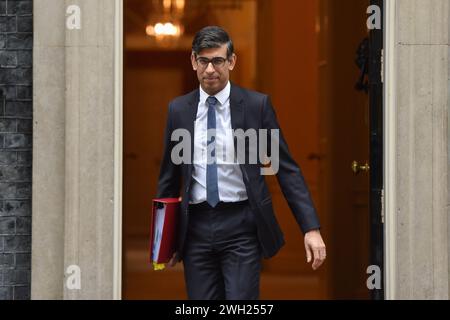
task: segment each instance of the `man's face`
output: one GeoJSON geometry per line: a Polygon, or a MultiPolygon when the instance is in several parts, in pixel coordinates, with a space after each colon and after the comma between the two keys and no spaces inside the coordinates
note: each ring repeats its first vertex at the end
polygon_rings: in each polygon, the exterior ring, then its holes
{"type": "Polygon", "coordinates": [[[227,58],[227,45],[225,44],[218,48],[211,48],[202,50],[196,57],[193,52],[191,56],[191,60],[193,68],[197,73],[198,79],[203,90],[210,95],[214,95],[221,91],[227,84],[229,80],[229,73],[234,68],[236,61],[236,56],[234,53],[229,61],[227,58]]]}

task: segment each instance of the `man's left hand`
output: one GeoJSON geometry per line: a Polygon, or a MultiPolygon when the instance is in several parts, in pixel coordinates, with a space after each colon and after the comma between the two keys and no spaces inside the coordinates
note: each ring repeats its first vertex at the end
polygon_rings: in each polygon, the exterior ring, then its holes
{"type": "Polygon", "coordinates": [[[322,265],[326,258],[326,248],[322,238],[319,230],[311,230],[305,234],[304,240],[307,258],[307,263],[311,262],[312,256],[314,256],[314,260],[312,266],[313,270],[317,269],[322,265]]]}

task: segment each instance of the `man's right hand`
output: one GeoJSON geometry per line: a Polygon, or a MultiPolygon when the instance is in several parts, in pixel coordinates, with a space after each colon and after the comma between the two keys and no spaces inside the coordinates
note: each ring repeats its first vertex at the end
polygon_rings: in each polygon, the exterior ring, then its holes
{"type": "Polygon", "coordinates": [[[176,251],[170,260],[167,265],[170,267],[174,267],[178,261],[176,261],[177,252],[176,251]]]}

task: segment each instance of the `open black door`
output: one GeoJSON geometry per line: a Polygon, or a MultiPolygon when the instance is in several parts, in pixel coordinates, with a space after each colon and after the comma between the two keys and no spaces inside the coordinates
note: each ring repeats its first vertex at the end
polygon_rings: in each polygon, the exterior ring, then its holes
{"type": "Polygon", "coordinates": [[[380,13],[381,29],[374,29],[370,31],[369,38],[369,97],[370,119],[370,224],[370,264],[380,267],[381,284],[381,288],[371,290],[372,299],[379,300],[384,299],[384,281],[383,277],[384,273],[384,235],[383,196],[383,81],[382,77],[383,67],[383,55],[384,5],[383,0],[371,0],[371,5],[377,5],[380,9],[380,13]]]}
{"type": "Polygon", "coordinates": [[[375,300],[384,300],[383,276],[384,260],[384,235],[383,198],[383,85],[383,10],[383,0],[370,0],[368,13],[370,29],[367,37],[363,39],[358,48],[356,63],[360,70],[360,76],[354,89],[368,94],[369,120],[369,139],[368,143],[369,161],[364,164],[354,161],[352,165],[353,171],[357,174],[361,172],[369,173],[369,234],[369,265],[378,268],[371,268],[367,270],[371,287],[368,286],[371,298],[375,300]],[[379,277],[376,282],[375,277],[379,277]]]}

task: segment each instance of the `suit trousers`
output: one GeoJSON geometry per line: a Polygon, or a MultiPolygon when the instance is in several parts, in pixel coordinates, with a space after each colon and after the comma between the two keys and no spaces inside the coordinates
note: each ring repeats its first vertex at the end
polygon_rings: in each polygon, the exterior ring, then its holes
{"type": "Polygon", "coordinates": [[[195,205],[189,205],[189,221],[183,257],[184,272],[188,298],[196,300],[259,300],[259,291],[262,251],[257,237],[256,220],[247,200],[234,203],[226,203],[220,202],[216,207],[212,208],[205,202],[195,205]]]}

